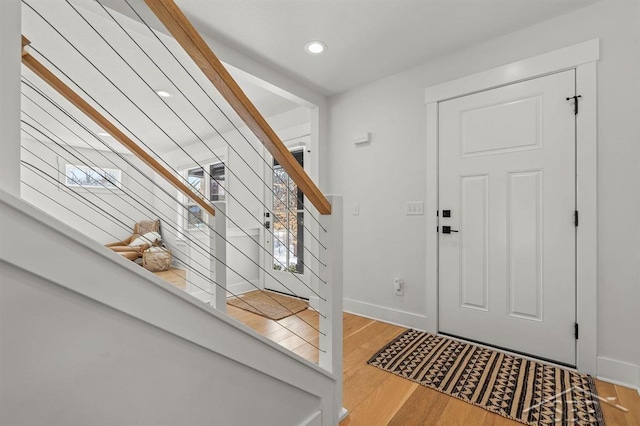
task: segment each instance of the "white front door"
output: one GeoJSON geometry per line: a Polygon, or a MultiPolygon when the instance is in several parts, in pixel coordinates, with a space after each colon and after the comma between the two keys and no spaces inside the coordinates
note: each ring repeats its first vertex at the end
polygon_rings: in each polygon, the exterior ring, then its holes
{"type": "Polygon", "coordinates": [[[574,215],[576,203],[575,172],[575,118],[572,103],[566,99],[575,95],[575,72],[571,70],[443,102],[439,107],[439,331],[445,333],[571,365],[576,365],[575,333],[576,275],[576,234],[574,215]]]}

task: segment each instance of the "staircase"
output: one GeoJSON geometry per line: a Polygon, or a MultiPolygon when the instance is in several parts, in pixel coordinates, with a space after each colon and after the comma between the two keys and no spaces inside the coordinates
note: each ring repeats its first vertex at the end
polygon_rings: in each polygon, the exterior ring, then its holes
{"type": "Polygon", "coordinates": [[[0,424],[13,425],[105,425],[128,424],[168,425],[295,425],[334,424],[336,377],[187,295],[152,274],[17,198],[0,191],[0,274],[1,278],[0,321],[2,341],[0,424]]]}
{"type": "MultiPolygon", "coordinates": [[[[280,273],[262,268],[261,274],[275,278],[290,272],[289,282],[301,281],[315,295],[310,305],[319,313],[319,364],[313,364],[225,315],[226,297],[233,295],[226,278],[235,271],[227,260],[227,226],[237,220],[224,203],[214,203],[166,160],[136,143],[141,139],[87,93],[73,87],[75,83],[37,47],[29,51],[30,40],[21,35],[19,1],[0,2],[0,68],[1,145],[0,222],[0,425],[130,425],[335,425],[346,410],[341,408],[342,394],[342,200],[340,196],[324,196],[219,62],[172,0],[146,2],[197,64],[208,63],[201,69],[255,136],[246,143],[262,142],[265,148],[253,148],[264,165],[277,160],[309,202],[304,213],[317,222],[299,222],[309,239],[304,246],[307,278],[279,266],[280,273]],[[23,112],[22,134],[32,137],[27,145],[16,136],[20,128],[20,78],[19,61],[33,73],[21,81],[31,97],[49,97],[32,83],[34,74],[65,99],[67,118],[80,125],[87,117],[133,153],[134,164],[114,150],[112,154],[126,160],[136,187],[110,182],[101,189],[109,197],[64,185],[57,162],[67,159],[100,175],[101,169],[79,151],[23,112]],[[175,256],[187,270],[187,281],[202,291],[197,298],[173,286],[91,238],[97,229],[109,236],[131,224],[131,210],[160,217],[176,242],[175,256]],[[116,225],[108,230],[98,225],[99,221],[57,218],[53,208],[45,209],[41,197],[34,197],[33,177],[62,188],[50,201],[82,218],[72,206],[82,205],[116,225]],[[197,238],[183,228],[195,205],[206,237],[197,238]],[[40,144],[53,152],[53,161],[37,155],[40,144]],[[144,212],[134,202],[142,199],[156,209],[144,212]]],[[[268,252],[263,237],[277,236],[267,228],[255,241],[256,246],[239,254],[268,252]]],[[[241,182],[252,196],[266,191],[253,181],[241,182]]],[[[199,133],[193,132],[199,142],[213,152],[199,133]]],[[[252,212],[227,190],[237,206],[252,212]]],[[[262,225],[263,211],[251,218],[262,225]]],[[[81,128],[90,137],[98,137],[90,128],[81,128]]],[[[269,205],[257,198],[274,219],[269,205]]],[[[33,12],[40,14],[27,1],[23,2],[33,12]]],[[[237,144],[228,146],[239,156],[237,144]]],[[[251,170],[248,156],[241,158],[251,170]]],[[[79,16],[83,13],[67,2],[79,16]]]]}

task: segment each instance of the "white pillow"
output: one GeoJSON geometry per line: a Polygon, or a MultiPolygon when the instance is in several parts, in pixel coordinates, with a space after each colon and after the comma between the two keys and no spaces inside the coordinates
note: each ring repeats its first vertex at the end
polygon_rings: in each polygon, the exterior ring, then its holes
{"type": "Polygon", "coordinates": [[[149,232],[137,238],[130,243],[129,246],[136,246],[149,245],[153,244],[156,240],[161,240],[161,235],[157,232],[149,232]]]}

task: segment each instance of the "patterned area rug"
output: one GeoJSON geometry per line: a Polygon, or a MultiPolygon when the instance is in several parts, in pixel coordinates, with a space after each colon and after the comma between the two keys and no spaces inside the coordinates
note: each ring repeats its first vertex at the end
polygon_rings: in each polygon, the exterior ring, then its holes
{"type": "Polygon", "coordinates": [[[300,299],[268,291],[253,291],[239,296],[228,299],[227,303],[236,307],[262,316],[274,320],[279,320],[295,314],[309,308],[308,302],[300,299]]]}
{"type": "Polygon", "coordinates": [[[589,376],[477,346],[413,330],[408,330],[388,344],[369,360],[369,364],[420,384],[513,420],[529,425],[605,425],[593,379],[589,376]]]}

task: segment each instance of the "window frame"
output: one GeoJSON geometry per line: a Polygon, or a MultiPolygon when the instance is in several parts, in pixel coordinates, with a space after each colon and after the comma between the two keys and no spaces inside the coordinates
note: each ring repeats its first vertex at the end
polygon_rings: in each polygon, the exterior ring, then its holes
{"type": "Polygon", "coordinates": [[[77,191],[102,192],[108,193],[116,191],[117,192],[121,192],[124,185],[125,174],[123,169],[119,168],[109,167],[103,167],[96,165],[87,165],[71,163],[63,159],[59,158],[59,169],[60,173],[59,184],[59,189],[65,191],[72,190],[77,191]],[[111,186],[107,186],[99,184],[94,186],[90,185],[77,184],[69,183],[69,178],[68,174],[70,168],[73,168],[84,171],[85,174],[92,173],[92,174],[99,173],[115,172],[117,176],[115,180],[115,185],[111,186]]]}
{"type": "MultiPolygon", "coordinates": [[[[220,168],[222,165],[224,172],[222,175],[222,180],[226,189],[227,178],[227,163],[222,157],[221,160],[204,162],[201,166],[192,166],[183,168],[179,173],[186,183],[190,186],[188,179],[190,173],[198,170],[202,170],[202,178],[204,181],[204,188],[203,193],[208,202],[222,202],[226,200],[226,190],[221,188],[223,194],[217,194],[218,199],[213,200],[212,187],[213,176],[219,177],[213,173],[215,167],[220,168]],[[203,171],[208,169],[208,174],[203,171]]],[[[178,221],[181,225],[183,232],[187,232],[206,231],[205,222],[206,213],[202,211],[199,205],[185,195],[181,193],[179,194],[181,202],[177,207],[178,221]],[[191,225],[189,208],[198,208],[200,216],[199,220],[199,226],[195,226],[191,225]],[[186,214],[180,214],[184,210],[186,214]]],[[[199,190],[194,192],[198,193],[199,190]]]]}

